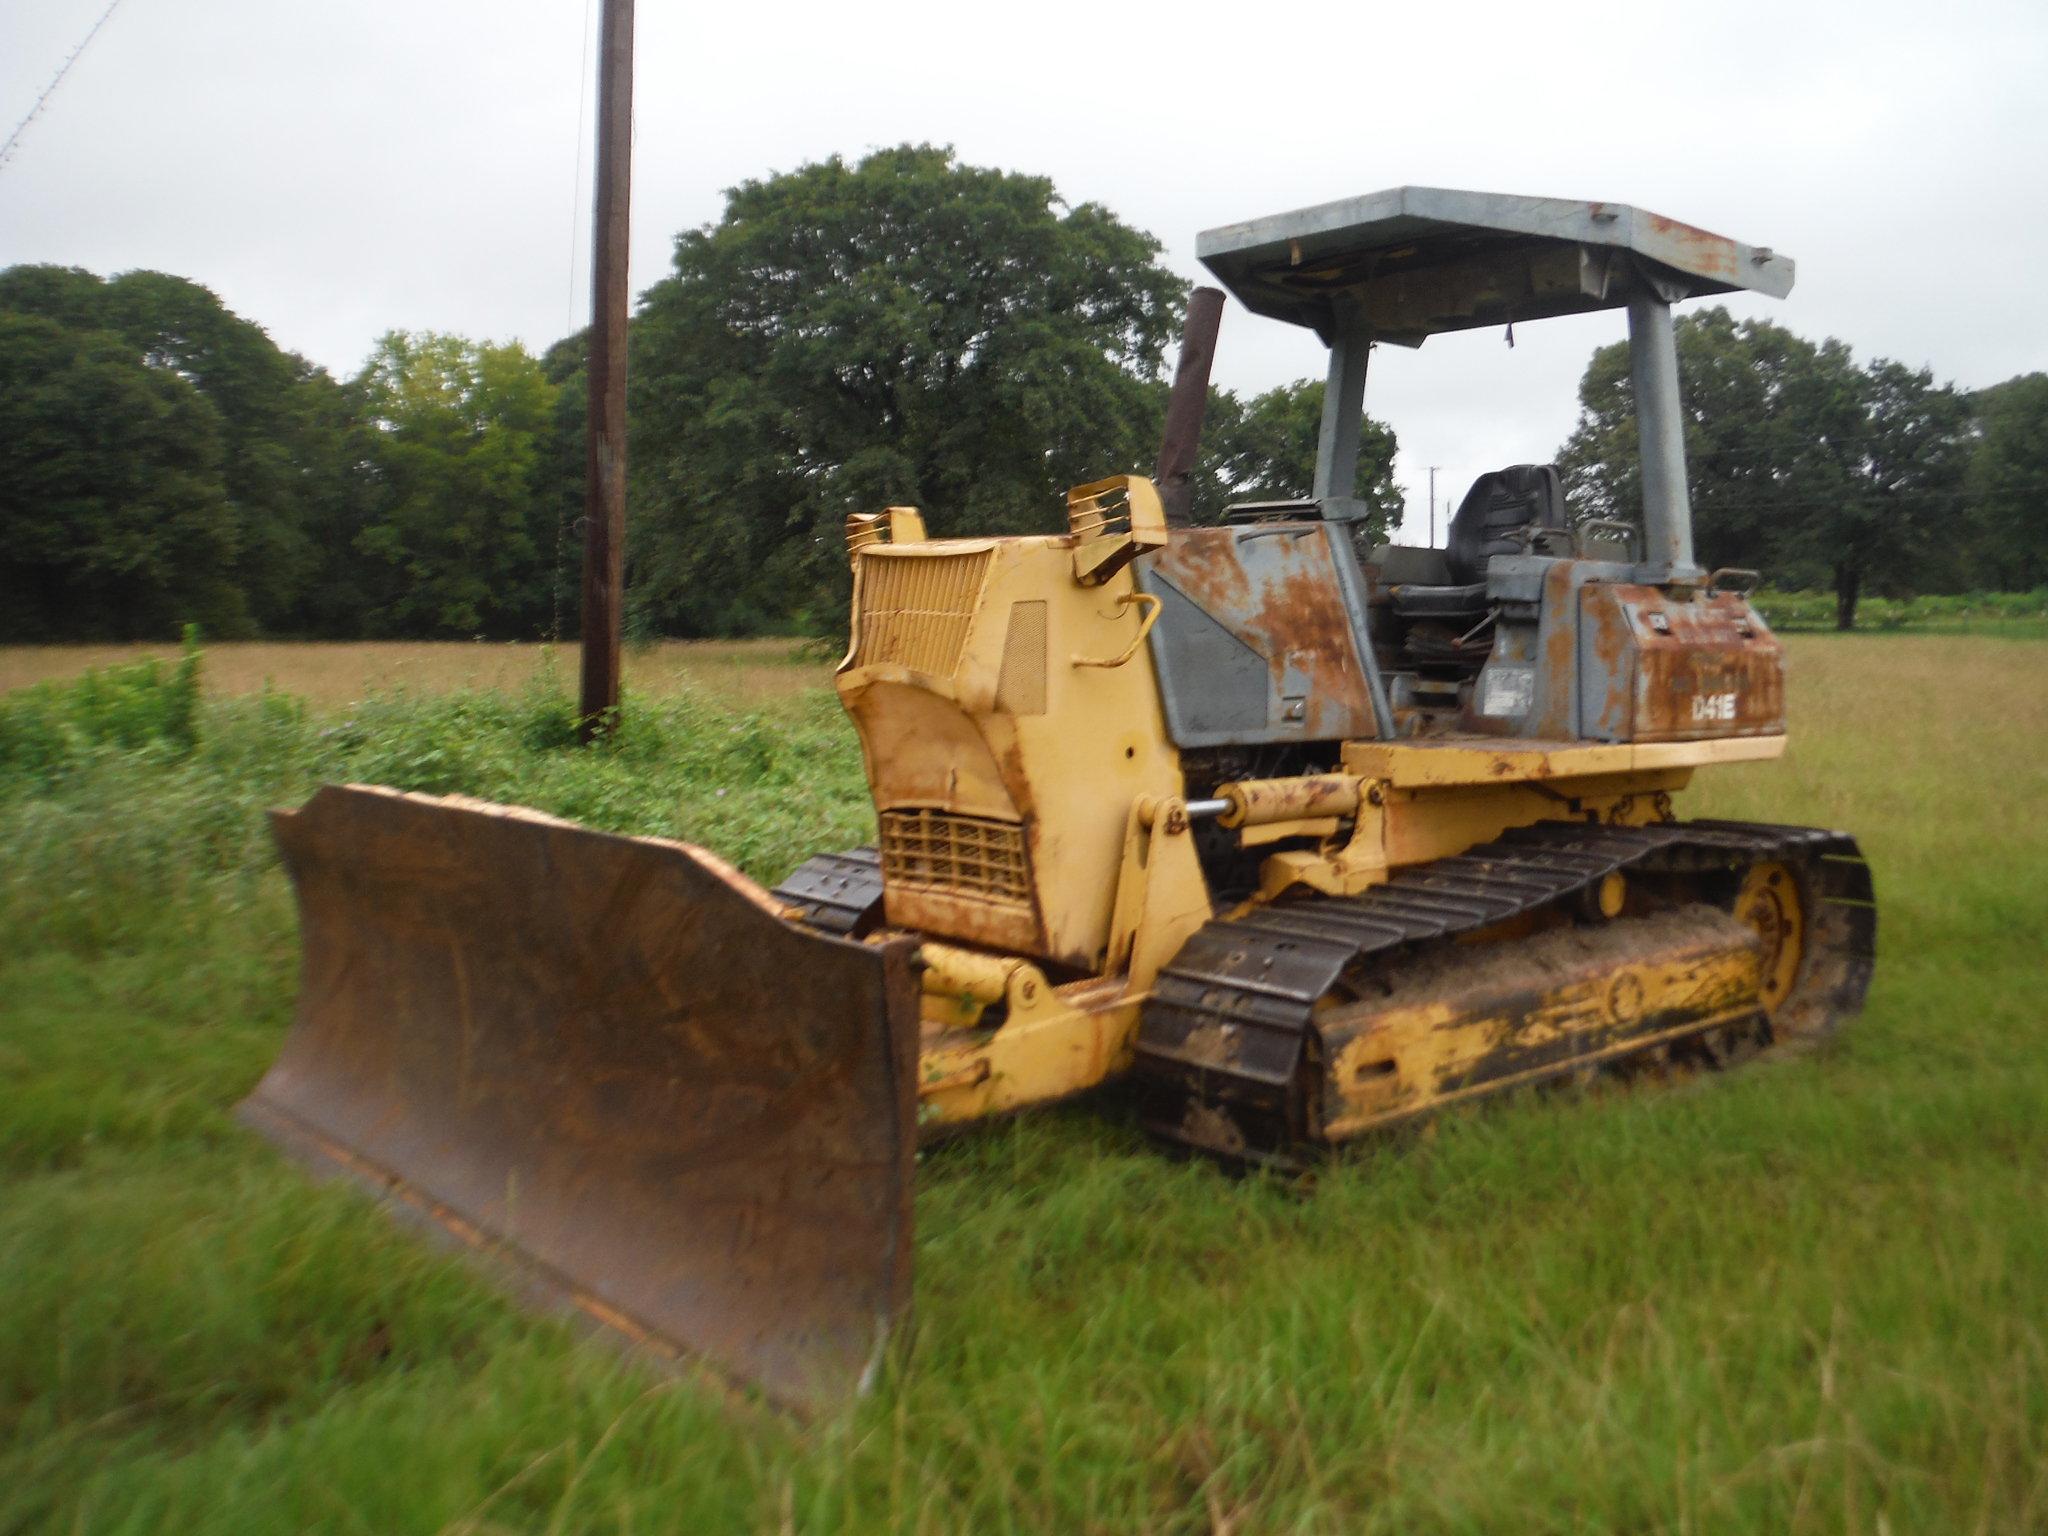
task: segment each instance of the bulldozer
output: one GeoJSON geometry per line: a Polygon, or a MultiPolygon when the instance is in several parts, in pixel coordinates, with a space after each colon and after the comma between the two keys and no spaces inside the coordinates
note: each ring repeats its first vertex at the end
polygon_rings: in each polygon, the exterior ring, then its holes
{"type": "Polygon", "coordinates": [[[1672,305],[1698,295],[1789,292],[1790,259],[1628,206],[1408,187],[1206,231],[1198,258],[1250,314],[1312,329],[1330,351],[1312,495],[1244,505],[1195,527],[1173,505],[1206,388],[1206,364],[1168,410],[1178,464],[1074,487],[1057,532],[947,539],[908,505],[850,517],[851,641],[834,681],[859,742],[877,815],[874,845],[815,857],[766,890],[698,846],[597,832],[528,809],[336,784],[274,820],[301,914],[304,974],[292,1032],[242,1113],[276,1141],[507,1265],[525,1287],[659,1356],[700,1360],[789,1404],[833,1402],[871,1380],[911,1305],[915,1163],[932,1139],[1108,1085],[1162,1141],[1242,1167],[1300,1168],[1333,1148],[1531,1083],[1715,1065],[1824,1040],[1861,1007],[1875,959],[1872,877],[1854,839],[1838,830],[1680,818],[1674,802],[1698,769],[1776,759],[1787,747],[1783,650],[1747,596],[1758,576],[1694,560],[1672,305]],[[1476,479],[1438,548],[1372,543],[1355,488],[1368,357],[1443,333],[1624,310],[1641,450],[1640,519],[1575,520],[1553,466],[1509,466],[1476,479]]]}

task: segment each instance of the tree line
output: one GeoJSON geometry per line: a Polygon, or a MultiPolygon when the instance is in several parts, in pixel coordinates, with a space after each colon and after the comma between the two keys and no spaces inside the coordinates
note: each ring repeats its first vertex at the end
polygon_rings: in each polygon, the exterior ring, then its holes
{"type": "MultiPolygon", "coordinates": [[[[1833,337],[1817,344],[1769,321],[1741,320],[1717,305],[1682,317],[1676,327],[1696,551],[1702,565],[1760,570],[1778,587],[1834,593],[1837,628],[1852,628],[1859,599],[1867,592],[1893,597],[1983,589],[2028,591],[2048,581],[2048,374],[2029,374],[1972,394],[1935,380],[1931,372],[1881,357],[1859,365],[1848,346],[1833,337]]],[[[1579,422],[1559,455],[1569,499],[1577,516],[1634,518],[1641,502],[1627,347],[1619,343],[1596,350],[1581,384],[1579,422]]]]}
{"type": "MultiPolygon", "coordinates": [[[[1159,263],[1160,244],[1095,203],[1067,205],[1047,178],[964,165],[946,148],[903,146],[742,183],[716,223],[678,236],[670,272],[640,297],[630,334],[628,621],[639,633],[705,636],[834,629],[848,600],[843,517],[895,503],[926,507],[935,530],[964,535],[1056,530],[1067,485],[1152,464],[1187,284],[1159,263]]],[[[190,621],[218,636],[573,638],[583,475],[584,336],[568,336],[542,353],[445,334],[391,332],[346,380],[286,351],[198,283],[164,274],[19,266],[0,276],[0,639],[157,638],[190,621]]],[[[1702,558],[1765,568],[1779,581],[1873,590],[2032,585],[2048,577],[2036,493],[2048,489],[2048,376],[2032,375],[1972,398],[1892,363],[1856,368],[1846,349],[1711,310],[1683,321],[1680,337],[1702,558]]],[[[1303,381],[1249,397],[1213,388],[1193,493],[1197,518],[1212,519],[1229,503],[1308,494],[1323,386],[1303,381]]],[[[1602,349],[1588,366],[1580,424],[1562,454],[1577,512],[1632,515],[1635,471],[1624,348],[1602,349]]],[[[1399,515],[1392,432],[1369,421],[1355,490],[1383,532],[1399,515]]]]}
{"type": "MultiPolygon", "coordinates": [[[[1163,423],[1167,360],[1187,286],[1158,261],[1160,244],[1095,204],[1065,205],[1047,179],[961,165],[948,150],[909,146],[742,184],[718,224],[680,236],[671,272],[640,298],[630,337],[629,622],[641,632],[701,636],[830,629],[847,602],[844,516],[894,503],[929,507],[935,527],[957,535],[1057,530],[1067,485],[1151,465],[1163,423]]],[[[585,336],[568,336],[543,353],[443,334],[392,332],[348,380],[286,352],[198,283],[158,273],[18,267],[0,274],[0,628],[8,640],[154,637],[193,620],[215,635],[539,637],[576,634],[584,464],[585,336]]],[[[1308,492],[1322,386],[1305,381],[1247,399],[1213,390],[1196,509],[1213,517],[1227,501],[1308,492]]],[[[1393,437],[1376,429],[1362,454],[1357,493],[1393,516],[1393,437]]]]}

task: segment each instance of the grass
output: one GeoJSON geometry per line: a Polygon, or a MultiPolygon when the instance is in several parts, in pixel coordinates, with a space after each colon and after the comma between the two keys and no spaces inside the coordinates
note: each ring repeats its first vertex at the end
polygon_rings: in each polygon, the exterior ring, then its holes
{"type": "MultiPolygon", "coordinates": [[[[1856,607],[1856,627],[1859,632],[1889,633],[1909,630],[1921,634],[1966,634],[2033,639],[2048,638],[2048,587],[2026,592],[1977,592],[1897,598],[1878,596],[1864,597],[1856,607]]],[[[1755,592],[1752,602],[1779,634],[1836,630],[1836,601],[1832,591],[1783,591],[1767,588],[1755,592]]]]}
{"type": "Polygon", "coordinates": [[[1019,1119],[926,1155],[920,1174],[916,1345],[867,1401],[805,1426],[694,1381],[656,1379],[499,1294],[341,1189],[314,1188],[228,1117],[274,1053],[294,990],[293,916],[259,813],[339,775],[517,799],[607,826],[700,839],[771,879],[812,848],[860,841],[869,825],[856,751],[828,693],[802,690],[746,707],[703,687],[636,694],[619,744],[592,754],[564,747],[567,706],[545,687],[388,696],[323,714],[276,692],[201,701],[193,739],[116,733],[0,699],[0,1532],[113,1531],[2008,1532],[2048,1530],[2048,1029],[2040,993],[2048,897],[2048,646],[1913,635],[1791,640],[1795,749],[1785,762],[1705,775],[1686,812],[1833,823],[1858,831],[1879,876],[1883,957],[1868,1013],[1834,1050],[1660,1091],[1526,1098],[1449,1118],[1420,1142],[1362,1148],[1302,1193],[1162,1156],[1110,1111],[1076,1107],[1019,1119]],[[7,755],[30,723],[39,755],[7,755]]]}

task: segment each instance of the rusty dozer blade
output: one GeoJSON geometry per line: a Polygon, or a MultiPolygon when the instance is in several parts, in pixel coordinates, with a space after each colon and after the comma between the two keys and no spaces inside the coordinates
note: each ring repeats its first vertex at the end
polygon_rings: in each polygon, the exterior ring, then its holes
{"type": "Polygon", "coordinates": [[[241,1108],[242,1117],[293,1152],[403,1201],[471,1246],[512,1262],[531,1286],[659,1354],[698,1356],[790,1405],[816,1406],[853,1392],[910,1300],[917,1000],[910,941],[867,947],[788,923],[757,886],[704,851],[678,842],[604,834],[528,810],[358,786],[325,786],[299,811],[274,813],[275,832],[297,892],[303,944],[298,1014],[278,1061],[241,1108]]]}

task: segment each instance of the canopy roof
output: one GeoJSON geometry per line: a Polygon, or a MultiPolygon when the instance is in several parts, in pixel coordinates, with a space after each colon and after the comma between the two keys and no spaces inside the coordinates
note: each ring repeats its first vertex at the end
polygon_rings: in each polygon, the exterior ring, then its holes
{"type": "Polygon", "coordinates": [[[1315,329],[1328,343],[1338,328],[1340,309],[1353,307],[1375,339],[1417,346],[1431,334],[1622,306],[1636,284],[1646,284],[1666,300],[1746,290],[1783,298],[1793,284],[1794,262],[1764,247],[1752,247],[1628,205],[1404,186],[1207,231],[1198,236],[1197,256],[1253,312],[1315,329]]]}

